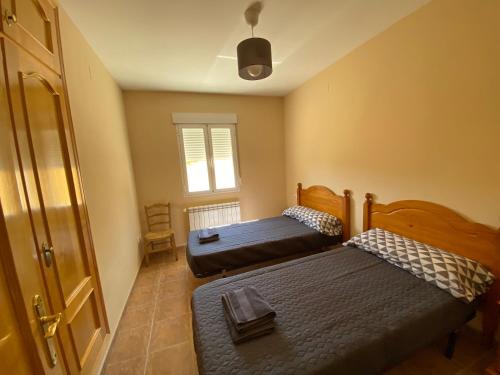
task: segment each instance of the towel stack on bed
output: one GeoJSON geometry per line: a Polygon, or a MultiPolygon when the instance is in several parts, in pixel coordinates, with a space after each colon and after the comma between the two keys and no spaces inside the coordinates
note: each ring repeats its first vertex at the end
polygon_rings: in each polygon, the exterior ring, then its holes
{"type": "Polygon", "coordinates": [[[271,333],[275,327],[274,320],[276,313],[272,308],[253,287],[245,287],[222,294],[222,301],[225,315],[233,342],[237,344],[271,333]]]}
{"type": "Polygon", "coordinates": [[[200,245],[201,244],[212,242],[219,240],[219,234],[216,230],[211,228],[206,228],[208,229],[203,229],[198,232],[198,237],[200,245]]]}

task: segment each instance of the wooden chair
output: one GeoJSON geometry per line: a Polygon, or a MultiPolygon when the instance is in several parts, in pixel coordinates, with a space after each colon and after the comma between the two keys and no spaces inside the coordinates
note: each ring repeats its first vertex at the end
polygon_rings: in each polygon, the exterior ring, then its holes
{"type": "Polygon", "coordinates": [[[146,265],[149,265],[149,254],[154,251],[154,246],[161,243],[170,242],[170,246],[174,253],[177,262],[178,258],[174,233],[171,227],[171,208],[170,203],[157,203],[145,207],[146,219],[148,231],[144,236],[144,247],[145,251],[146,265]]]}

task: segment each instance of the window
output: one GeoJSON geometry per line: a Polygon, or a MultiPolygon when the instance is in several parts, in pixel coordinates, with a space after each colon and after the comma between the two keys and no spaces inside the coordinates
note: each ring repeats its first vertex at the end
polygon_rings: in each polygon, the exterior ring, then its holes
{"type": "Polygon", "coordinates": [[[238,166],[235,131],[235,125],[198,125],[177,125],[178,141],[184,178],[184,188],[186,194],[232,191],[238,190],[239,184],[238,166]]]}

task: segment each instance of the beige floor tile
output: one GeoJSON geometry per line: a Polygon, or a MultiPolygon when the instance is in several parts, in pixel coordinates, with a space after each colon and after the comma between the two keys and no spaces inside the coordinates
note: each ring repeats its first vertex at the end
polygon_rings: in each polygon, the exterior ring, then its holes
{"type": "Polygon", "coordinates": [[[428,347],[420,350],[411,357],[398,365],[386,373],[386,375],[401,375],[418,374],[441,375],[456,375],[461,374],[464,369],[464,365],[458,360],[457,351],[451,360],[445,357],[443,353],[447,340],[443,339],[428,347]]]}
{"type": "Polygon", "coordinates": [[[149,265],[152,266],[162,266],[166,264],[178,264],[181,259],[181,257],[179,253],[178,254],[178,260],[175,259],[175,256],[171,249],[164,251],[163,251],[153,254],[150,255],[150,261],[149,265]]]}
{"type": "Polygon", "coordinates": [[[155,307],[154,300],[142,305],[127,305],[121,320],[120,323],[120,329],[127,329],[139,327],[145,325],[151,325],[153,320],[153,315],[155,307]]]}
{"type": "Polygon", "coordinates": [[[159,276],[159,282],[160,284],[167,283],[172,283],[174,282],[179,284],[181,283],[186,284],[187,282],[187,274],[185,270],[166,269],[164,270],[159,271],[160,275],[159,276]]]}
{"type": "Polygon", "coordinates": [[[465,367],[469,367],[473,365],[480,358],[489,351],[482,345],[482,338],[480,334],[472,329],[468,327],[464,327],[459,333],[454,355],[453,360],[465,367]]]}
{"type": "Polygon", "coordinates": [[[170,261],[170,260],[175,261],[175,259],[170,249],[165,251],[162,251],[150,254],[150,265],[152,265],[164,263],[170,261]]]}
{"type": "Polygon", "coordinates": [[[198,372],[195,364],[194,353],[191,342],[186,342],[181,344],[175,345],[150,355],[147,367],[147,375],[196,375],[198,372]]]}
{"type": "Polygon", "coordinates": [[[145,267],[147,268],[155,270],[157,272],[165,271],[174,272],[180,272],[185,270],[185,269],[184,265],[181,265],[174,262],[176,261],[173,261],[169,263],[164,263],[153,265],[149,267],[145,267]]]}
{"type": "Polygon", "coordinates": [[[189,287],[191,291],[193,291],[200,286],[205,284],[211,281],[215,280],[219,278],[219,276],[213,276],[205,278],[197,278],[189,271],[187,278],[188,287],[189,287]]]}
{"type": "Polygon", "coordinates": [[[191,340],[190,314],[176,318],[162,320],[154,322],[150,345],[149,352],[152,353],[162,350],[170,346],[182,343],[191,340]]]}
{"type": "Polygon", "coordinates": [[[107,365],[103,371],[103,375],[143,375],[145,371],[146,361],[146,356],[119,362],[112,364],[107,365]]]}
{"type": "Polygon", "coordinates": [[[157,303],[154,318],[155,321],[167,319],[172,318],[177,318],[186,314],[189,312],[189,305],[187,299],[181,298],[183,299],[168,299],[158,300],[157,303]]]}
{"type": "Polygon", "coordinates": [[[166,299],[181,298],[187,296],[190,292],[187,283],[181,282],[172,281],[170,282],[164,282],[159,285],[158,295],[158,299],[166,299]]]}
{"type": "Polygon", "coordinates": [[[158,284],[152,284],[145,286],[134,287],[131,293],[129,298],[128,305],[142,305],[150,303],[156,298],[156,294],[158,289],[158,284]]]}
{"type": "Polygon", "coordinates": [[[158,283],[159,281],[159,272],[150,272],[147,271],[143,272],[139,272],[135,282],[134,287],[141,287],[153,285],[158,283]]]}
{"type": "Polygon", "coordinates": [[[110,364],[136,358],[140,358],[145,357],[147,353],[147,349],[150,337],[151,325],[145,325],[140,327],[129,329],[119,330],[110,350],[107,362],[110,364]]]}
{"type": "Polygon", "coordinates": [[[491,365],[495,361],[496,355],[494,349],[491,349],[485,353],[474,361],[471,365],[468,366],[462,371],[457,375],[483,375],[486,368],[491,365]]]}

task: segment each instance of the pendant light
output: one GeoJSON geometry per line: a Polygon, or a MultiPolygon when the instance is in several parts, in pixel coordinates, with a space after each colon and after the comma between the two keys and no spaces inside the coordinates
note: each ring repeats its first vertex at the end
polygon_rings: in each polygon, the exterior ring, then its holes
{"type": "Polygon", "coordinates": [[[255,2],[247,8],[244,15],[247,23],[251,26],[252,32],[252,37],[244,40],[239,43],[237,47],[237,51],[239,75],[242,78],[246,80],[259,80],[268,77],[272,72],[271,44],[268,40],[261,38],[254,37],[253,29],[258,23],[259,15],[262,9],[262,2],[255,2]]]}

